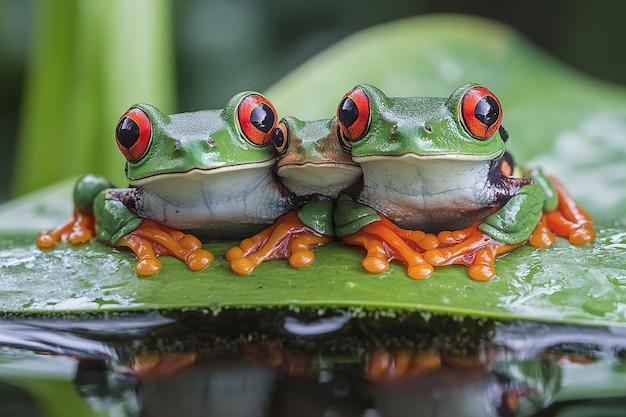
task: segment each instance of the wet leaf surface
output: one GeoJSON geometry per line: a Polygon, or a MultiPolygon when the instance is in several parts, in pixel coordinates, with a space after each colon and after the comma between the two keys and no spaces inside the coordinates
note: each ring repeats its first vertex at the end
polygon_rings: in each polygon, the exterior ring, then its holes
{"type": "Polygon", "coordinates": [[[540,249],[525,246],[499,259],[496,264],[498,274],[492,281],[485,283],[471,280],[461,266],[440,267],[428,280],[412,280],[406,276],[402,265],[395,263],[388,272],[377,275],[364,272],[360,265],[362,249],[334,243],[316,249],[316,262],[311,267],[301,270],[291,268],[286,261],[276,260],[263,264],[248,277],[240,277],[232,273],[222,255],[232,243],[211,243],[204,246],[216,254],[215,263],[200,273],[189,271],[182,263],[172,258],[163,258],[163,270],[151,278],[138,278],[133,269],[134,259],[131,253],[115,250],[97,242],[73,247],[65,244],[51,250],[41,251],[34,246],[34,235],[7,236],[0,245],[0,271],[2,278],[0,310],[15,312],[54,312],[108,310],[190,309],[209,309],[217,312],[226,307],[286,307],[299,308],[336,307],[413,310],[497,318],[527,319],[586,324],[626,324],[626,248],[626,235],[620,228],[603,228],[594,243],[574,247],[561,238],[554,248],[540,249]]]}

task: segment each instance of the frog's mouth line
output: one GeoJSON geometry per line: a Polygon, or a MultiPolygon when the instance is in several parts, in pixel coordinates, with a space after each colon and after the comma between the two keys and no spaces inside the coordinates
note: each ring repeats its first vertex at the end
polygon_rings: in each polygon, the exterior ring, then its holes
{"type": "Polygon", "coordinates": [[[448,154],[450,153],[442,154],[427,154],[407,153],[396,155],[373,155],[353,156],[353,160],[358,163],[370,162],[384,160],[416,159],[423,160],[445,160],[468,161],[487,161],[495,159],[503,155],[505,150],[500,151],[488,154],[448,154]]]}
{"type": "MultiPolygon", "coordinates": [[[[142,177],[128,179],[130,184],[134,186],[142,186],[162,179],[166,177],[169,179],[188,177],[198,175],[212,175],[225,173],[244,170],[250,170],[268,168],[274,165],[275,163],[275,158],[263,161],[243,163],[213,167],[192,167],[184,171],[164,171],[142,177]]],[[[268,173],[270,172],[269,168],[268,173]]]]}
{"type": "Polygon", "coordinates": [[[349,162],[328,162],[318,163],[305,162],[301,163],[291,163],[283,165],[277,168],[277,172],[279,176],[282,171],[297,170],[304,168],[334,168],[353,171],[355,172],[361,172],[361,168],[358,164],[349,162]]]}

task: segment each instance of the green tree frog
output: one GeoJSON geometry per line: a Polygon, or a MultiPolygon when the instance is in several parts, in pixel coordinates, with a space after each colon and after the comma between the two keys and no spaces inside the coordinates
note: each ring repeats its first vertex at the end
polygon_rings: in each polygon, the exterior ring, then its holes
{"type": "Polygon", "coordinates": [[[166,254],[175,256],[187,263],[191,270],[200,270],[212,263],[213,255],[202,248],[199,238],[231,239],[249,236],[272,224],[276,218],[290,210],[296,202],[274,179],[275,151],[272,145],[272,137],[278,118],[273,105],[259,93],[243,92],[234,96],[222,110],[210,110],[166,115],[151,105],[138,104],[130,108],[120,119],[116,128],[116,143],[126,159],[126,173],[130,188],[115,188],[103,178],[87,176],[77,182],[74,193],[75,217],[55,230],[40,233],[37,242],[40,248],[52,247],[63,238],[73,244],[90,240],[93,234],[108,244],[129,247],[137,256],[136,272],[143,277],[160,271],[161,265],[156,256],[166,254]]]}
{"type": "Polygon", "coordinates": [[[239,275],[248,275],[261,263],[267,260],[282,258],[287,258],[292,267],[302,268],[311,264],[315,258],[311,248],[334,240],[334,224],[333,219],[334,201],[340,191],[361,180],[361,168],[340,145],[336,118],[313,121],[303,121],[288,115],[280,121],[274,131],[272,140],[277,152],[276,173],[281,183],[291,192],[307,203],[302,207],[288,213],[276,221],[274,225],[251,238],[243,240],[239,246],[230,249],[226,254],[232,270],[239,275]]]}
{"type": "Polygon", "coordinates": [[[479,280],[491,279],[495,274],[494,261],[496,255],[510,251],[531,239],[531,244],[546,246],[554,242],[549,230],[568,237],[574,244],[593,240],[593,225],[588,215],[574,203],[561,186],[542,174],[540,170],[523,172],[515,167],[511,155],[504,150],[508,134],[501,125],[502,107],[496,96],[483,86],[468,83],[456,89],[448,98],[388,97],[376,87],[366,84],[357,86],[345,95],[338,106],[337,117],[342,142],[363,170],[363,181],[340,197],[335,217],[337,235],[346,243],[364,246],[368,253],[362,264],[367,271],[384,272],[392,259],[398,259],[407,265],[407,275],[417,279],[428,277],[435,266],[459,263],[469,266],[469,276],[479,280]],[[537,236],[530,237],[537,228],[537,236]]]}

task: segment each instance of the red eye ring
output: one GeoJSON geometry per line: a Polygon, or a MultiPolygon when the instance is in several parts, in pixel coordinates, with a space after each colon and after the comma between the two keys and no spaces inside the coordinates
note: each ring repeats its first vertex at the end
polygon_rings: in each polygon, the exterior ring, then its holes
{"type": "Polygon", "coordinates": [[[251,143],[257,146],[266,146],[271,142],[277,121],[277,113],[274,107],[269,100],[259,94],[254,93],[246,96],[242,99],[237,108],[237,122],[244,137],[251,143]]]}
{"type": "Polygon", "coordinates": [[[493,136],[500,126],[502,118],[502,107],[497,97],[491,91],[484,87],[480,86],[474,86],[465,93],[461,100],[461,111],[463,124],[468,132],[474,137],[481,140],[487,139],[493,136]]]}
{"type": "Polygon", "coordinates": [[[337,120],[341,135],[342,146],[345,148],[351,147],[351,143],[362,139],[368,131],[370,122],[370,100],[366,93],[361,88],[355,88],[346,94],[342,99],[337,109],[337,120]]]}
{"type": "Polygon", "coordinates": [[[138,108],[131,108],[121,117],[117,124],[115,134],[116,142],[118,147],[122,153],[129,162],[138,162],[147,152],[150,146],[152,137],[151,121],[147,114],[142,110],[138,108]]]}

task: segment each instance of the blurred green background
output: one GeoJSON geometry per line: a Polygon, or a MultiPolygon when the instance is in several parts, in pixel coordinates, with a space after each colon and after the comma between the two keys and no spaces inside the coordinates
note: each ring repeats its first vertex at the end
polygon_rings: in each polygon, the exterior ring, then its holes
{"type": "MultiPolygon", "coordinates": [[[[133,102],[149,99],[167,111],[183,111],[222,107],[227,100],[238,91],[250,89],[263,91],[311,56],[354,32],[376,24],[414,15],[436,13],[458,13],[482,16],[510,25],[531,41],[567,64],[588,75],[613,83],[626,84],[626,61],[624,54],[626,3],[608,0],[591,2],[583,1],[503,2],[488,0],[479,2],[419,0],[320,0],[313,2],[281,0],[167,0],[92,2],[88,0],[1,0],[0,5],[0,120],[2,152],[0,156],[0,202],[55,180],[55,172],[71,172],[74,155],[82,156],[78,129],[87,125],[84,119],[96,107],[96,115],[105,112],[88,100],[89,96],[98,102],[100,96],[108,97],[107,117],[101,122],[111,134],[98,140],[115,152],[112,136],[115,121],[133,102]],[[24,99],[26,93],[36,97],[32,87],[57,89],[57,95],[38,108],[40,112],[50,108],[50,125],[55,124],[60,132],[45,139],[46,123],[33,133],[32,123],[24,115],[33,113],[32,100],[24,99]],[[67,155],[51,164],[50,171],[34,172],[37,181],[20,182],[16,175],[24,176],[24,166],[30,172],[39,168],[22,145],[20,158],[16,157],[19,145],[31,144],[34,135],[39,143],[48,147],[51,158],[56,154],[67,155]],[[42,48],[47,48],[49,60],[58,60],[53,70],[41,71],[42,48]],[[81,68],[90,65],[97,69],[93,80],[80,78],[81,68]],[[74,119],[55,120],[55,112],[59,113],[71,105],[74,119]],[[113,68],[105,74],[98,60],[104,54],[113,68]],[[108,83],[94,90],[71,87],[99,83],[104,78],[108,83]],[[112,40],[112,50],[100,49],[104,38],[112,40]],[[69,56],[71,73],[62,71],[69,56]],[[63,129],[67,129],[67,141],[62,143],[63,129]],[[64,48],[65,43],[78,46],[74,49],[64,48]],[[161,80],[175,79],[174,86],[161,80]],[[65,88],[72,100],[66,101],[65,88]]],[[[76,162],[77,174],[85,170],[76,162]]],[[[123,160],[120,156],[120,175],[123,160]]]]}

